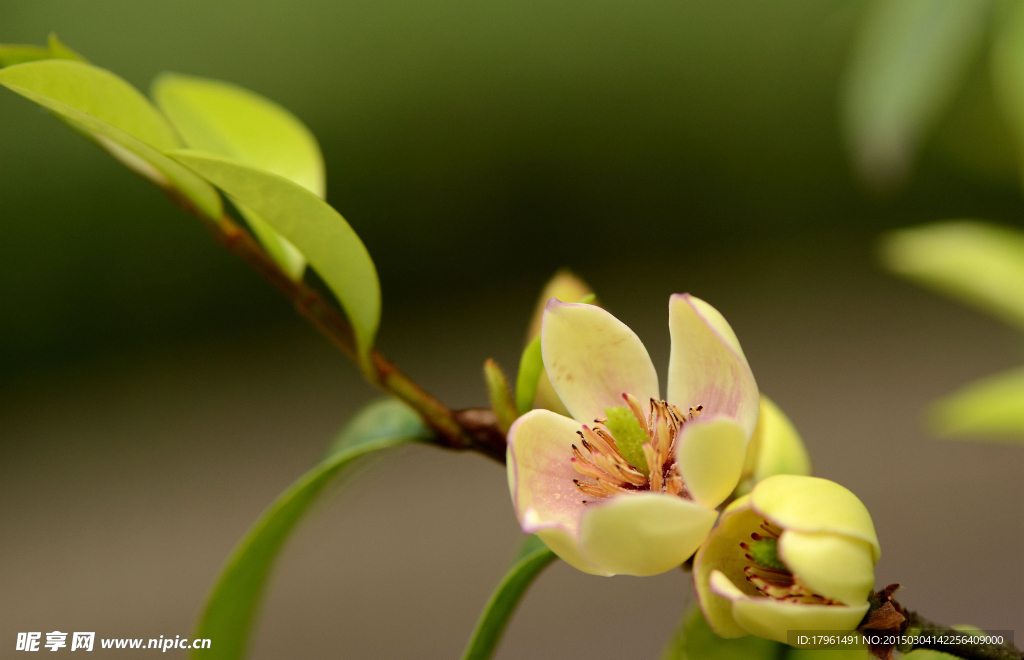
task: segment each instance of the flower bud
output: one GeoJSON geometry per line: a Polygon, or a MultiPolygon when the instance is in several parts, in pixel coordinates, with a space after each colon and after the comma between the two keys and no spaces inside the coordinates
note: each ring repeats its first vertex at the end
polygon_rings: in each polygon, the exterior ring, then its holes
{"type": "Polygon", "coordinates": [[[695,558],[694,579],[700,603],[710,627],[721,637],[731,638],[750,634],[785,643],[790,630],[855,630],[869,607],[868,598],[874,583],[874,567],[881,553],[871,518],[864,504],[848,489],[825,479],[794,475],[776,475],[759,482],[750,493],[729,506],[695,558]]]}
{"type": "Polygon", "coordinates": [[[810,458],[798,432],[790,420],[777,405],[762,393],[760,397],[760,402],[758,422],[747,450],[746,461],[737,492],[738,496],[747,493],[758,482],[768,477],[779,474],[809,475],[811,471],[810,458]]]}

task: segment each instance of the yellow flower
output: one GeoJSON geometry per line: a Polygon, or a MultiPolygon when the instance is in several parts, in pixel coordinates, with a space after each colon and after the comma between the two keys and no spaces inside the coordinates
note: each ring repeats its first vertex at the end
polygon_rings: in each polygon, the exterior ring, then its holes
{"type": "Polygon", "coordinates": [[[869,608],[868,597],[874,583],[874,568],[881,552],[870,515],[861,501],[847,489],[829,480],[806,476],[780,475],[761,480],[749,494],[731,503],[695,558],[694,580],[701,606],[711,628],[720,636],[730,638],[751,634],[785,643],[788,630],[854,630],[869,608]]]}
{"type": "Polygon", "coordinates": [[[760,394],[735,334],[719,312],[703,301],[685,294],[671,297],[669,323],[672,341],[666,399],[661,399],[657,374],[646,350],[636,334],[601,307],[550,300],[544,312],[541,342],[544,364],[552,386],[571,417],[546,410],[532,410],[516,420],[508,434],[508,478],[517,516],[524,531],[536,534],[565,561],[582,571],[602,575],[653,575],[677,567],[696,551],[718,518],[716,508],[734,491],[741,474],[749,440],[757,422],[760,394]]]}

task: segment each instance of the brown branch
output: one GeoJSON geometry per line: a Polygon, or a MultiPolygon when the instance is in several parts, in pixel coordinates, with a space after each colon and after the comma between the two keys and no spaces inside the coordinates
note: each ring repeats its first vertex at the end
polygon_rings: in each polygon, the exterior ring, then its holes
{"type": "Polygon", "coordinates": [[[929,621],[915,612],[907,612],[909,624],[908,629],[914,629],[920,643],[913,645],[912,648],[918,648],[935,650],[969,660],[1024,660],[1024,652],[1011,644],[1003,645],[992,645],[968,643],[942,643],[938,641],[945,637],[952,636],[963,637],[966,633],[929,621]]]}
{"type": "MultiPolygon", "coordinates": [[[[174,190],[164,190],[172,200],[191,214],[199,218],[219,243],[240,258],[291,301],[295,309],[356,364],[360,365],[353,331],[340,310],[321,294],[301,281],[292,280],[268,255],[252,236],[226,215],[216,220],[208,218],[174,190]]],[[[505,437],[489,410],[455,412],[420,387],[374,349],[370,354],[369,369],[360,367],[371,384],[405,402],[418,412],[427,424],[437,432],[435,444],[455,450],[473,450],[505,463],[505,437]]]]}
{"type": "Polygon", "coordinates": [[[857,630],[871,636],[880,643],[867,645],[872,656],[881,660],[892,660],[894,650],[898,649],[905,653],[917,648],[935,650],[969,660],[1024,660],[1024,653],[1011,644],[982,644],[959,640],[971,637],[971,633],[958,630],[929,621],[915,612],[906,610],[892,595],[900,588],[900,584],[890,584],[882,590],[873,592],[869,596],[870,608],[857,630]]]}

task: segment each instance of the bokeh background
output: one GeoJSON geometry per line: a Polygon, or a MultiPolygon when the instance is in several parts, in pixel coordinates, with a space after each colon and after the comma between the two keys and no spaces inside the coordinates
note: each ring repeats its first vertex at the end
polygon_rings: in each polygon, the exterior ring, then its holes
{"type": "MultiPolygon", "coordinates": [[[[883,546],[878,583],[903,582],[903,603],[941,621],[1024,632],[1024,457],[1019,446],[935,441],[921,419],[925,403],[972,379],[1024,361],[1019,336],[992,320],[882,274],[874,253],[884,229],[944,218],[977,217],[1017,224],[1024,214],[1012,142],[995,104],[983,50],[975,57],[902,186],[879,191],[856,176],[839,118],[844,75],[867,5],[859,1],[569,2],[179,0],[172,2],[6,0],[0,7],[0,42],[41,43],[49,32],[144,90],[158,72],[169,70],[230,80],[277,100],[304,119],[321,141],[327,164],[329,200],[359,232],[378,265],[386,302],[379,345],[410,374],[454,407],[484,404],[481,363],[491,356],[513,371],[536,294],[556,268],[568,265],[594,285],[606,306],[641,334],[658,366],[668,363],[667,297],[686,290],[713,302],[735,327],[760,384],[789,414],[805,437],[819,474],[850,486],[872,510],[883,546]]],[[[96,630],[101,638],[187,635],[227,553],[267,504],[317,459],[349,414],[374,397],[350,364],[297,318],[274,292],[148,185],[29,103],[0,93],[0,603],[0,645],[24,630],[96,630]]],[[[282,556],[267,595],[252,657],[456,657],[519,537],[501,468],[481,457],[416,448],[380,460],[309,517],[282,556]]],[[[654,657],[690,599],[684,574],[599,580],[556,565],[536,583],[510,627],[499,658],[654,657]]]]}

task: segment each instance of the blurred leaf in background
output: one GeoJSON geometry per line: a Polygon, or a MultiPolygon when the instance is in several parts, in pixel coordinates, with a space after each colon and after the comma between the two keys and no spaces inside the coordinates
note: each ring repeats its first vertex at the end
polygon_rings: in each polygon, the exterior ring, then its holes
{"type": "MultiPolygon", "coordinates": [[[[54,29],[78,50],[139,88],[167,69],[237,83],[285,106],[315,132],[332,179],[328,201],[347,217],[372,254],[395,306],[447,296],[471,297],[491,288],[526,281],[539,287],[542,274],[573,262],[594,278],[656,263],[671,263],[681,281],[726,255],[804,240],[831,250],[854,250],[880,231],[948,207],[976,217],[1008,218],[1023,212],[1020,198],[1004,181],[977,178],[948,150],[922,150],[915,184],[904,189],[899,206],[883,204],[860,190],[836,122],[836,100],[864,2],[738,0],[735,4],[638,2],[452,2],[296,0],[286,6],[272,0],[181,0],[173,5],[110,0],[100,8],[59,0],[6,0],[2,41],[32,43],[54,29]],[[686,241],[660,240],[671,232],[686,241]]],[[[0,197],[4,204],[0,235],[8,256],[0,264],[0,370],[7,373],[128,348],[290,323],[291,310],[150,189],[122,175],[85,146],[56,134],[38,112],[12,95],[0,95],[0,113],[14,130],[0,131],[0,197]]],[[[983,83],[985,102],[957,98],[935,131],[955,154],[979,148],[971,127],[994,127],[985,144],[1008,144],[984,77],[973,67],[964,89],[983,83]]],[[[795,249],[796,257],[822,252],[795,249]]]]}
{"type": "MultiPolygon", "coordinates": [[[[886,269],[994,315],[1024,331],[1024,232],[1009,228],[976,221],[954,221],[902,230],[888,234],[881,243],[881,256],[886,269]]],[[[1014,370],[1008,373],[984,379],[968,386],[934,404],[929,417],[934,429],[941,435],[959,437],[977,435],[1010,437],[1024,442],[1024,372],[1014,370]]]]}
{"type": "Polygon", "coordinates": [[[968,68],[983,42],[992,3],[982,0],[967,2],[959,0],[876,0],[871,3],[855,44],[845,82],[842,105],[845,128],[858,172],[869,183],[880,188],[890,187],[903,182],[923,141],[933,130],[965,80],[968,68]]]}

